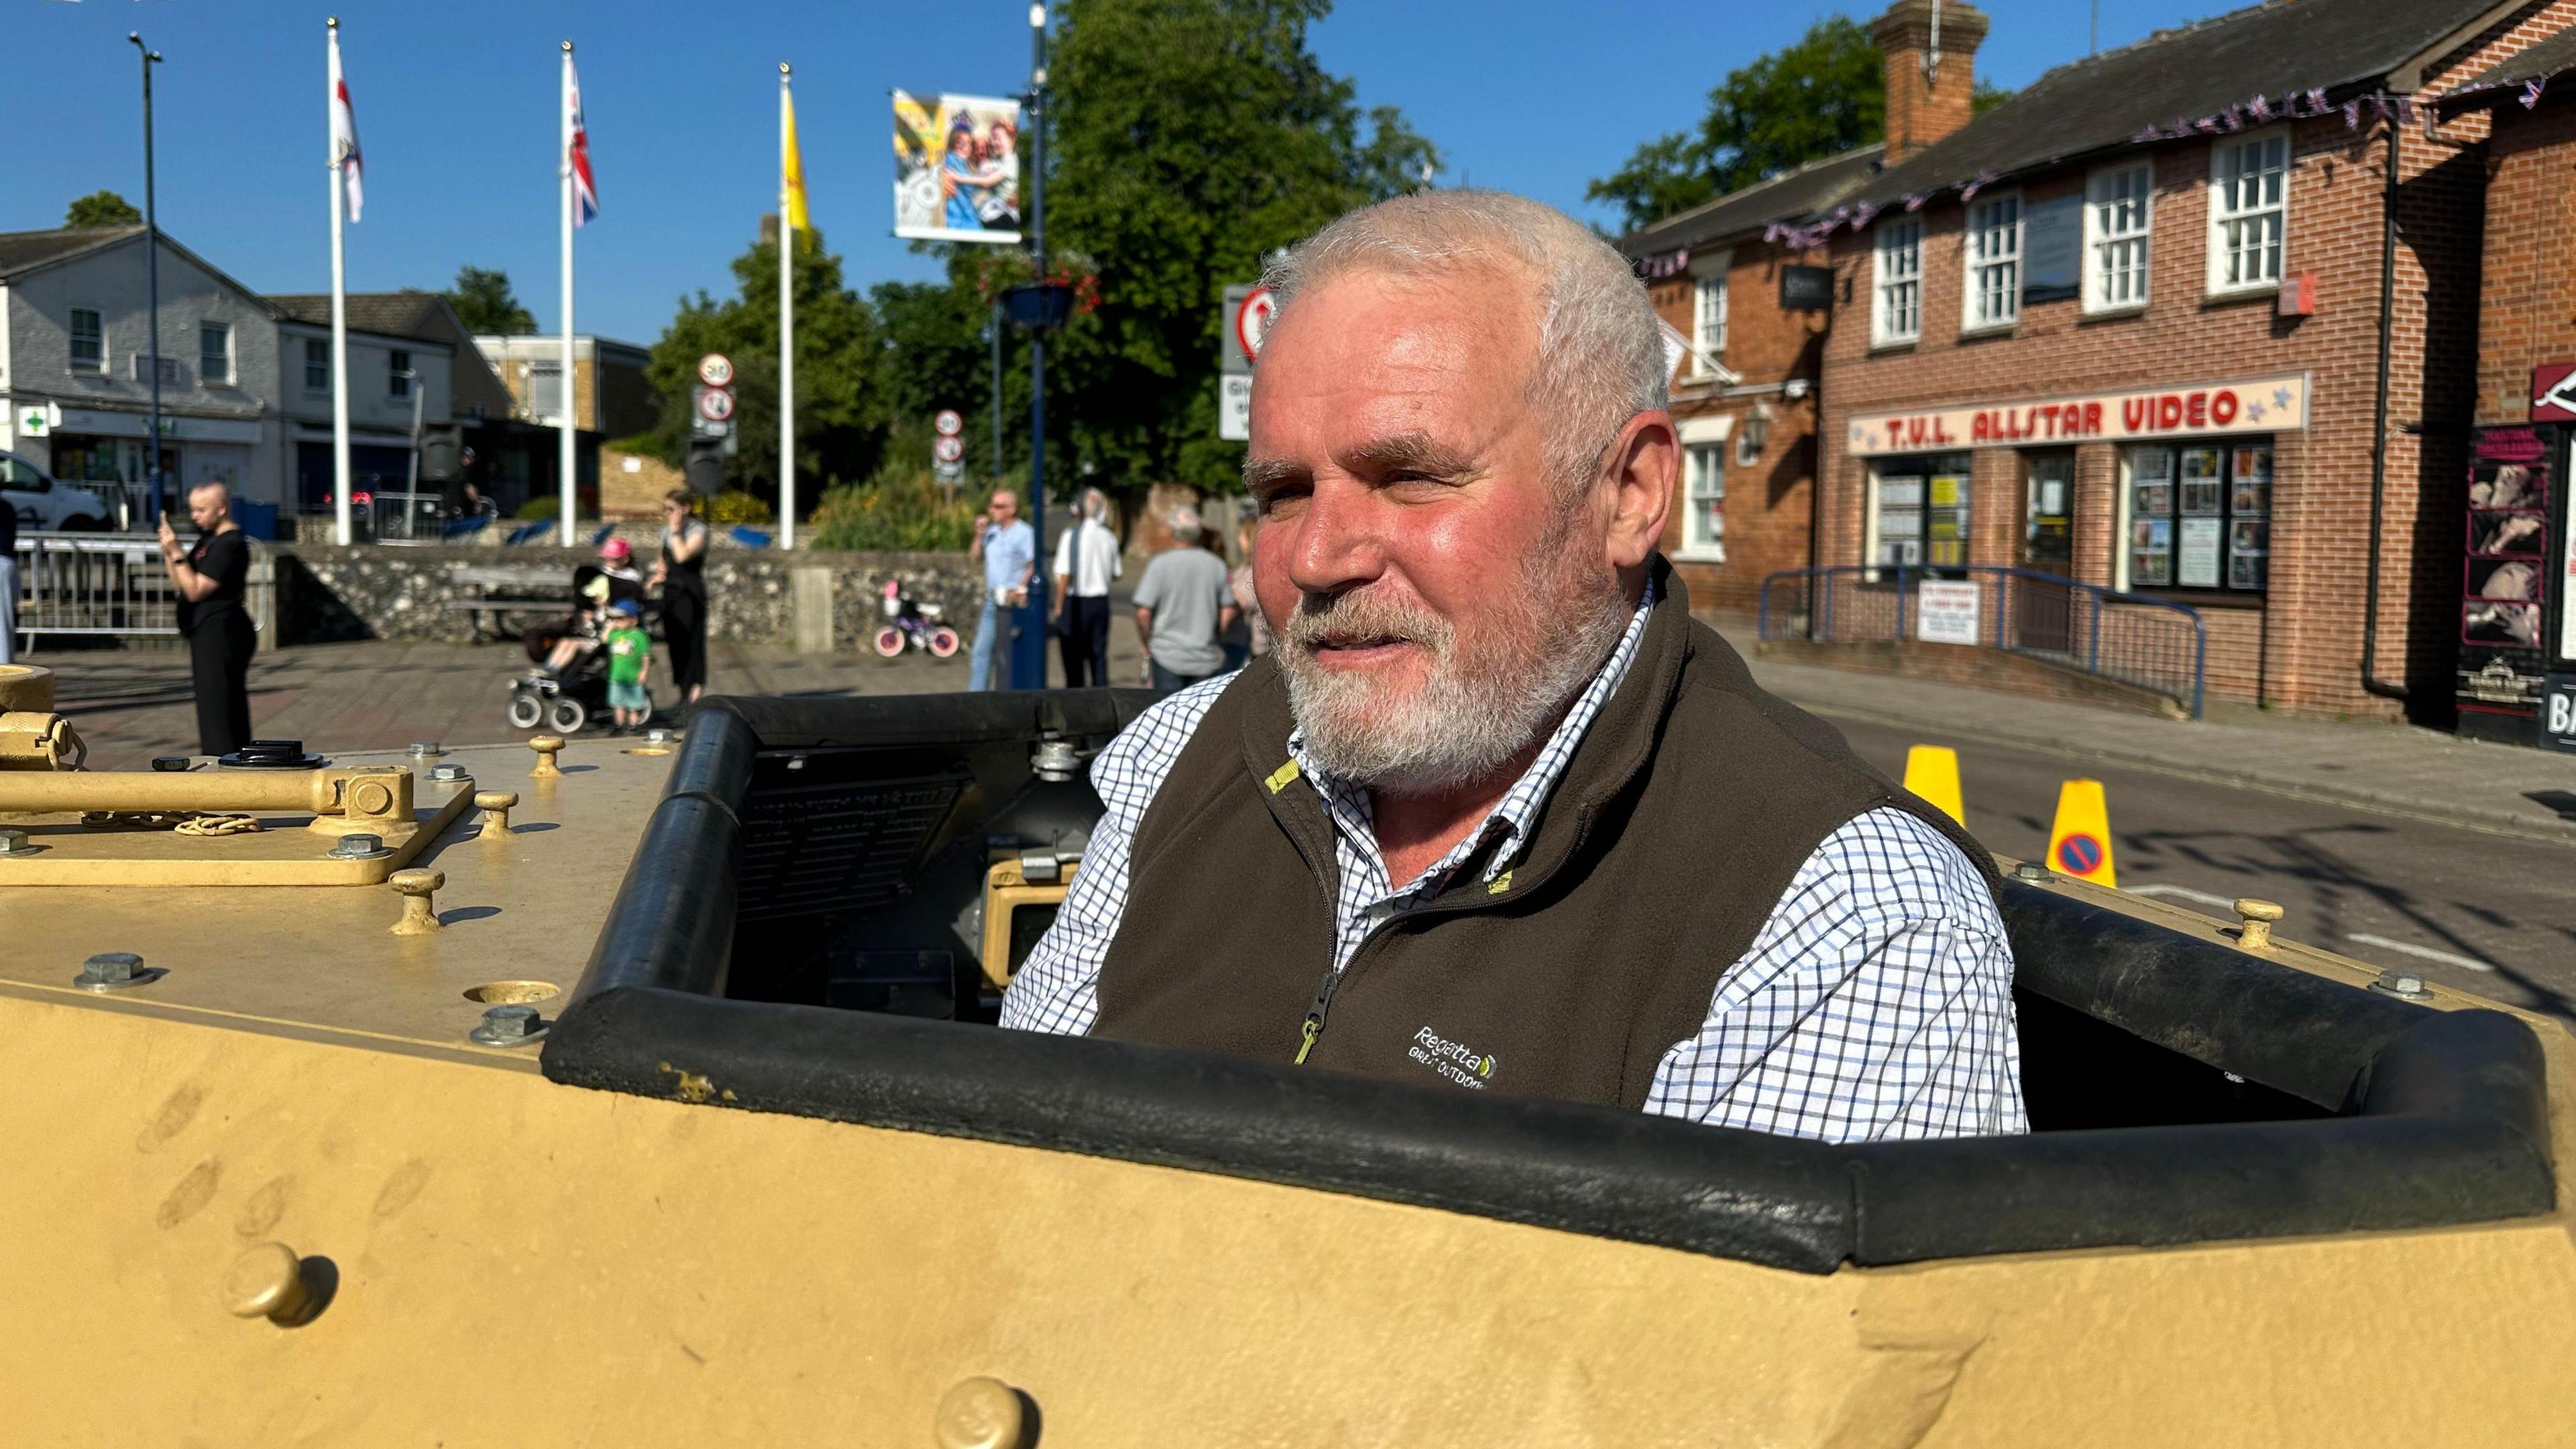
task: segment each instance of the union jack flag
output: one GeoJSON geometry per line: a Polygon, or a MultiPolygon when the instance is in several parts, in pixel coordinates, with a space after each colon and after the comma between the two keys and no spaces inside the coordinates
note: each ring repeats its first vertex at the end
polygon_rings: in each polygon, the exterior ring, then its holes
{"type": "Polygon", "coordinates": [[[567,60],[569,122],[570,136],[568,159],[573,185],[576,228],[597,217],[599,206],[587,144],[587,137],[577,77],[567,60]]]}
{"type": "Polygon", "coordinates": [[[2534,109],[2541,98],[2546,84],[2546,77],[2525,82],[2519,103],[2526,110],[2534,109]]]}

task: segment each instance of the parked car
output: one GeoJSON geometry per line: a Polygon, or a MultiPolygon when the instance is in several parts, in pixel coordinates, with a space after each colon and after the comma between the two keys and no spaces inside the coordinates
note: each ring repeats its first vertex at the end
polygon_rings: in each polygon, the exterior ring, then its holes
{"type": "Polygon", "coordinates": [[[80,532],[102,532],[112,530],[114,513],[106,500],[90,490],[56,481],[47,472],[12,453],[0,452],[0,501],[14,509],[21,530],[80,532]]]}

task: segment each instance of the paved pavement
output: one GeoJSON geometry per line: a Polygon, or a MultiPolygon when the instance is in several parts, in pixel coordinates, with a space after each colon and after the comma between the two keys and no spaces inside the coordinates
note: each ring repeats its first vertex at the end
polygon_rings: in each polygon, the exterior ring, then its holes
{"type": "MultiPolygon", "coordinates": [[[[295,738],[325,752],[398,748],[421,739],[457,744],[503,743],[527,737],[505,719],[508,685],[528,667],[517,643],[478,645],[365,641],[261,650],[254,658],[249,678],[254,733],[263,738],[295,738]]],[[[73,718],[100,769],[142,769],[154,755],[193,753],[196,735],[187,655],[176,648],[48,651],[19,659],[55,670],[58,708],[73,718]]],[[[966,653],[944,662],[916,650],[889,662],[869,653],[814,656],[720,642],[710,646],[710,692],[794,695],[934,692],[965,689],[968,673],[966,653]]],[[[1137,683],[1140,663],[1132,626],[1112,623],[1113,678],[1137,683]]],[[[656,684],[653,696],[667,709],[676,702],[667,684],[656,684]]],[[[1050,643],[1050,683],[1062,684],[1061,665],[1050,643]]],[[[668,656],[657,652],[656,669],[668,671],[668,656]]]]}

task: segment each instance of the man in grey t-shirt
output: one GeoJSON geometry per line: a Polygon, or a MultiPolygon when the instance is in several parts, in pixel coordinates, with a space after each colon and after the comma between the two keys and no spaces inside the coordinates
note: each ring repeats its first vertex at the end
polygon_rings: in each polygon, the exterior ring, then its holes
{"type": "Polygon", "coordinates": [[[1224,657],[1218,638],[1236,614],[1226,562],[1203,546],[1205,533],[1196,509],[1175,509],[1168,520],[1177,545],[1150,560],[1134,593],[1139,641],[1148,658],[1150,683],[1158,689],[1178,689],[1220,673],[1224,657]]]}

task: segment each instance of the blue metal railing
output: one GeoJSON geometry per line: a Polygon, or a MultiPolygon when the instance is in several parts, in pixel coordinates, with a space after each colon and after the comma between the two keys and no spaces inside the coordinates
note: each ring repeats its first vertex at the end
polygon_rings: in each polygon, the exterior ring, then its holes
{"type": "Polygon", "coordinates": [[[2207,631],[2199,611],[2181,603],[2115,590],[2029,569],[1986,565],[1955,567],[1887,565],[1799,569],[1772,573],[1762,583],[1758,637],[1823,642],[1946,642],[1987,647],[2148,689],[2187,704],[2194,719],[2203,714],[2207,631]],[[1937,585],[1927,626],[1924,584],[1937,585]]]}

